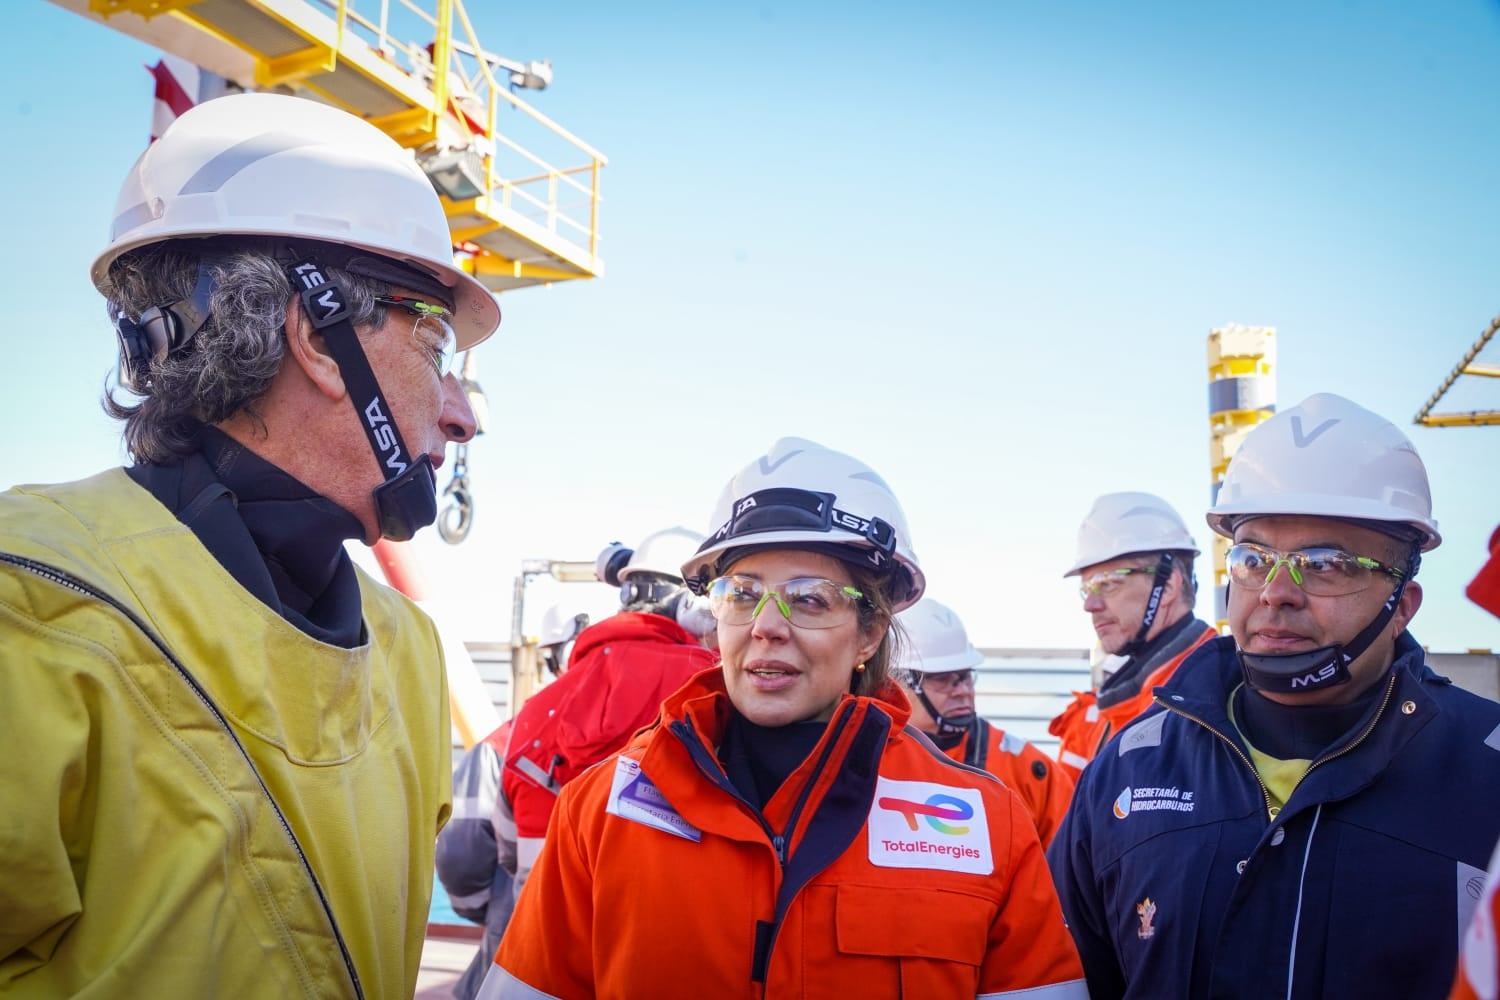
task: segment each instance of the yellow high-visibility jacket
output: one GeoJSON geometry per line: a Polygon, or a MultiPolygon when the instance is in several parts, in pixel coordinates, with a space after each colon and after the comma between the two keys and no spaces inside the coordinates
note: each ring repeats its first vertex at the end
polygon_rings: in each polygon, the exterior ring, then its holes
{"type": "Polygon", "coordinates": [[[405,597],[360,573],[366,643],[352,650],[326,645],[304,634],[245,591],[167,509],[117,469],[74,484],[17,488],[0,496],[0,955],[0,997],[410,997],[414,991],[431,892],[435,836],[451,810],[450,720],[440,642],[433,623],[405,597]]]}

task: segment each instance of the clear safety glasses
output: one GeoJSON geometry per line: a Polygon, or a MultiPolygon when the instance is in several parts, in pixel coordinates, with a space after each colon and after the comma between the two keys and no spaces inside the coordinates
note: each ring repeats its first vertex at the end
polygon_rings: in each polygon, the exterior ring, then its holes
{"type": "Polygon", "coordinates": [[[420,300],[401,296],[377,296],[375,302],[381,306],[403,309],[415,316],[413,334],[421,348],[427,355],[441,379],[452,370],[456,348],[456,336],[449,321],[450,313],[443,307],[420,300]]]}
{"type": "Polygon", "coordinates": [[[1398,580],[1406,578],[1404,571],[1367,557],[1355,555],[1336,548],[1318,547],[1284,553],[1252,543],[1237,543],[1226,553],[1226,566],[1232,585],[1256,591],[1263,589],[1274,579],[1281,566],[1285,566],[1293,581],[1308,594],[1318,596],[1341,596],[1358,592],[1370,586],[1374,574],[1380,573],[1398,580]]]}
{"type": "Polygon", "coordinates": [[[728,625],[750,624],[768,603],[773,602],[782,615],[794,626],[806,629],[823,629],[835,627],[847,621],[864,594],[854,587],[823,578],[795,578],[770,587],[754,577],[729,575],[714,580],[707,590],[715,620],[728,625]]]}
{"type": "Polygon", "coordinates": [[[1080,599],[1086,600],[1092,595],[1108,597],[1120,591],[1131,574],[1155,574],[1156,566],[1150,567],[1127,567],[1099,572],[1083,580],[1079,588],[1080,599]]]}
{"type": "Polygon", "coordinates": [[[929,689],[945,692],[955,690],[963,686],[975,687],[977,680],[977,670],[972,668],[936,673],[921,674],[921,684],[924,689],[929,689]]]}

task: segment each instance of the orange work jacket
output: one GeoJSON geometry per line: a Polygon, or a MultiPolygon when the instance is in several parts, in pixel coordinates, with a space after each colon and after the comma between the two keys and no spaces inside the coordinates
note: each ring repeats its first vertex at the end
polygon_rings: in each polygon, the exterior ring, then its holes
{"type": "Polygon", "coordinates": [[[1117,687],[1107,687],[1101,692],[1074,692],[1073,701],[1050,723],[1049,732],[1060,739],[1058,763],[1076,781],[1083,768],[1117,732],[1151,707],[1153,688],[1165,684],[1191,652],[1218,634],[1214,628],[1194,619],[1189,619],[1179,633],[1152,655],[1144,665],[1126,665],[1133,675],[1131,681],[1117,687]]]}
{"type": "Polygon", "coordinates": [[[894,684],[875,697],[843,697],[815,748],[759,812],[734,790],[715,756],[731,715],[721,673],[716,669],[699,674],[665,702],[657,725],[636,735],[626,749],[563,788],[542,853],[480,994],[481,1000],[614,998],[971,997],[1024,993],[1027,1000],[1085,999],[1080,962],[1063,920],[1039,840],[1020,799],[989,775],[953,763],[906,723],[910,708],[894,684]]]}
{"type": "Polygon", "coordinates": [[[976,719],[976,725],[963,735],[959,744],[945,751],[953,760],[990,772],[1019,795],[1031,818],[1044,847],[1049,845],[1070,803],[1074,787],[1074,779],[1033,744],[992,725],[983,719],[976,719]]]}

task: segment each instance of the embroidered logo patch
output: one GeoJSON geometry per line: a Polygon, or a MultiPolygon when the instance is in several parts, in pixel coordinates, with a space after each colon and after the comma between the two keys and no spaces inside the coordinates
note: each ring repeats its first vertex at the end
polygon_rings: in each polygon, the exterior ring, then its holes
{"type": "Polygon", "coordinates": [[[926,782],[898,781],[880,777],[868,821],[870,862],[880,867],[936,869],[990,875],[994,868],[983,798],[978,790],[926,782]]]}
{"type": "Polygon", "coordinates": [[[639,762],[621,756],[617,762],[606,810],[610,814],[696,842],[701,841],[701,832],[682,818],[645,774],[641,772],[639,762]]]}
{"type": "Polygon", "coordinates": [[[1183,791],[1174,786],[1170,787],[1147,786],[1134,788],[1127,786],[1114,801],[1112,811],[1116,819],[1124,819],[1134,812],[1161,810],[1181,812],[1191,812],[1195,810],[1194,792],[1183,791]]]}
{"type": "Polygon", "coordinates": [[[1136,905],[1136,912],[1139,920],[1138,937],[1143,940],[1149,939],[1154,936],[1156,928],[1152,924],[1157,911],[1157,905],[1148,897],[1136,905]]]}

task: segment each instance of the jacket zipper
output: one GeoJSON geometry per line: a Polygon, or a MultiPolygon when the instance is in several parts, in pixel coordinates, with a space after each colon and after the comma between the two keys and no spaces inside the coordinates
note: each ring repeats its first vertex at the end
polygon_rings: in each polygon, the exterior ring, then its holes
{"type": "MultiPolygon", "coordinates": [[[[1379,708],[1369,723],[1356,738],[1334,752],[1312,762],[1288,794],[1288,801],[1297,788],[1316,767],[1351,752],[1367,738],[1381,719],[1390,701],[1397,679],[1396,672],[1392,669],[1385,694],[1379,708]]],[[[1199,724],[1225,742],[1250,769],[1261,789],[1267,805],[1268,815],[1273,823],[1279,810],[1273,806],[1269,791],[1250,761],[1235,743],[1216,729],[1190,713],[1175,706],[1155,696],[1154,701],[1172,711],[1199,724]]],[[[1290,999],[1295,965],[1296,937],[1294,932],[1291,960],[1289,966],[1287,995],[1290,999]]],[[[1310,830],[1301,877],[1305,877],[1307,852],[1311,850],[1311,834],[1310,830]]],[[[1301,882],[1299,877],[1298,907],[1296,918],[1300,923],[1301,895],[1301,882]]],[[[1313,826],[1314,831],[1318,822],[1315,815],[1313,826]]],[[[1321,805],[1318,806],[1318,816],[1321,812],[1321,805]]]]}
{"type": "MultiPolygon", "coordinates": [[[[812,777],[805,785],[789,816],[784,833],[776,833],[762,815],[734,787],[716,764],[710,769],[702,758],[708,751],[692,726],[683,719],[673,723],[670,728],[687,747],[695,764],[708,779],[731,795],[754,817],[769,838],[785,882],[789,839],[810,796],[812,787],[832,753],[833,747],[854,709],[852,704],[846,704],[829,724],[828,730],[835,734],[825,744],[817,762],[812,777]]],[[[766,981],[761,984],[763,998],[769,987],[770,956],[779,930],[779,918],[771,928],[765,958],[766,981]]]]}
{"type": "MultiPolygon", "coordinates": [[[[1288,799],[1312,771],[1325,763],[1351,752],[1365,741],[1379,722],[1389,704],[1397,679],[1396,672],[1392,669],[1385,694],[1377,711],[1367,726],[1351,741],[1332,753],[1313,761],[1288,793],[1288,799]]],[[[1188,712],[1158,697],[1154,697],[1154,701],[1174,712],[1199,724],[1226,743],[1251,771],[1260,787],[1267,806],[1268,816],[1273,822],[1280,810],[1274,807],[1270,793],[1248,757],[1236,743],[1202,720],[1188,712]]]]}
{"type": "Polygon", "coordinates": [[[1225,743],[1244,764],[1262,792],[1269,820],[1274,821],[1279,810],[1274,805],[1271,793],[1251,761],[1238,744],[1198,717],[1164,700],[1159,696],[1152,696],[1155,702],[1173,712],[1198,724],[1225,743]]]}
{"type": "Polygon", "coordinates": [[[356,997],[363,1000],[364,994],[353,960],[337,924],[328,899],[286,817],[266,785],[245,748],[223,715],[198,682],[154,631],[129,608],[110,595],[50,565],[7,553],[0,553],[0,561],[11,564],[68,589],[99,601],[113,608],[129,621],[157,648],[212,715],[232,742],[255,778],[295,851],[326,915],[352,983],[356,997]]]}
{"type": "Polygon", "coordinates": [[[1297,784],[1299,784],[1316,768],[1327,762],[1351,752],[1367,738],[1381,719],[1389,703],[1398,679],[1394,665],[1390,670],[1390,676],[1385,694],[1378,709],[1367,726],[1355,739],[1336,751],[1312,762],[1297,784]]]}

